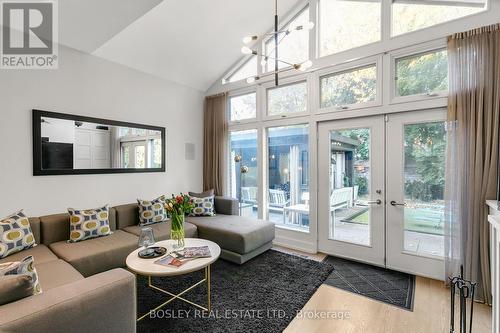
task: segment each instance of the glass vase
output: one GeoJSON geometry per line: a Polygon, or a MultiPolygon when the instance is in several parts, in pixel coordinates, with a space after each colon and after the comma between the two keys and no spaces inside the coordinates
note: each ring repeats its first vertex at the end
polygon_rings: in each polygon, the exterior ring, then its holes
{"type": "Polygon", "coordinates": [[[174,250],[179,250],[184,248],[185,244],[184,217],[185,219],[184,214],[173,214],[171,218],[171,229],[170,238],[175,241],[173,246],[174,250]]]}

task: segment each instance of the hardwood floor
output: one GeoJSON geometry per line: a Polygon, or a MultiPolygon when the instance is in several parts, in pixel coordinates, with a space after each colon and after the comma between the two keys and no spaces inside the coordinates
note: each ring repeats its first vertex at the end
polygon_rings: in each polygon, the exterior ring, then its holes
{"type": "MultiPolygon", "coordinates": [[[[321,332],[358,333],[445,333],[449,332],[449,290],[444,287],[442,282],[421,277],[417,277],[413,312],[396,307],[326,285],[322,285],[304,307],[302,312],[308,316],[327,312],[342,311],[349,312],[349,318],[339,319],[333,319],[330,313],[330,319],[308,319],[305,315],[301,318],[295,317],[285,331],[286,333],[321,332]]],[[[474,314],[473,333],[491,333],[491,307],[482,304],[474,303],[474,314]]]]}

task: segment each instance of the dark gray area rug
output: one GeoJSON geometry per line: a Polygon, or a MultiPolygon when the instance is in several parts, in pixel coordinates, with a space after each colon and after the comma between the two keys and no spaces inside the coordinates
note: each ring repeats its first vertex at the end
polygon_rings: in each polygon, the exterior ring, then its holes
{"type": "Polygon", "coordinates": [[[413,304],[415,284],[415,276],[410,274],[399,272],[392,270],[352,261],[330,256],[323,261],[334,265],[335,269],[325,281],[326,284],[380,301],[409,310],[413,310],[413,304]]]}
{"type": "MultiPolygon", "coordinates": [[[[199,332],[207,333],[216,332],[282,332],[333,270],[333,265],[327,262],[318,262],[271,250],[240,266],[220,259],[211,266],[212,311],[201,316],[202,312],[196,308],[179,300],[175,300],[163,308],[158,314],[161,318],[145,318],[137,324],[138,332],[188,332],[192,333],[199,332]]],[[[147,278],[138,276],[137,286],[139,314],[141,315],[165,301],[169,297],[147,287],[147,278]]],[[[197,272],[187,275],[168,278],[153,278],[153,284],[175,293],[183,290],[203,278],[203,272],[197,272]]],[[[201,305],[206,305],[206,285],[202,284],[182,296],[201,305]]]]}

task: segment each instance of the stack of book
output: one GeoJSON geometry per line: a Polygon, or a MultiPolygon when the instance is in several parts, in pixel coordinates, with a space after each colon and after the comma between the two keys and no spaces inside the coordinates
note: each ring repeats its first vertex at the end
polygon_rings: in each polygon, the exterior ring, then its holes
{"type": "Polygon", "coordinates": [[[201,258],[207,258],[211,257],[210,250],[208,246],[201,246],[199,247],[186,247],[183,249],[178,251],[172,252],[170,254],[155,261],[155,263],[161,265],[171,267],[179,267],[183,265],[187,262],[194,259],[201,258]]]}

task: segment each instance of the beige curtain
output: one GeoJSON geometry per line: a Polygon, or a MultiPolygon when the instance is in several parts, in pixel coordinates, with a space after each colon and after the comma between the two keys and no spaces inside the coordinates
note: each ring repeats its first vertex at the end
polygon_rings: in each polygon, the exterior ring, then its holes
{"type": "Polygon", "coordinates": [[[203,190],[214,189],[215,195],[224,195],[224,189],[225,146],[227,135],[227,130],[226,103],[227,97],[225,93],[219,95],[206,97],[204,108],[204,135],[203,158],[203,190]]]}
{"type": "Polygon", "coordinates": [[[487,220],[488,211],[484,200],[496,197],[498,136],[500,105],[500,24],[453,35],[448,38],[449,82],[448,122],[449,136],[446,202],[450,225],[446,228],[450,238],[446,248],[448,256],[447,274],[457,274],[458,262],[464,265],[465,277],[479,283],[479,297],[487,303],[491,303],[491,290],[489,258],[489,226],[487,220]]]}

